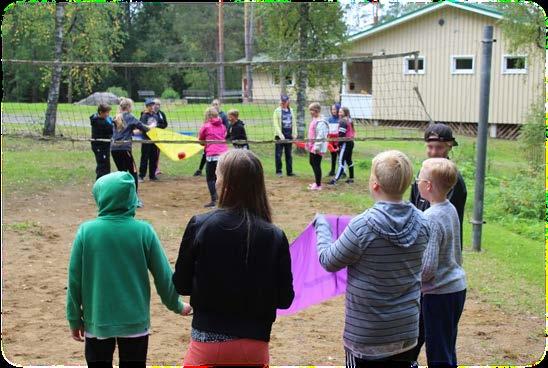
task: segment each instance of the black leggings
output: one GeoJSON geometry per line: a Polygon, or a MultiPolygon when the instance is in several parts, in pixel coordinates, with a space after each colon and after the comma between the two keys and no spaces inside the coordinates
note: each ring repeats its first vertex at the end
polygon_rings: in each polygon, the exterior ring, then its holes
{"type": "Polygon", "coordinates": [[[340,149],[339,156],[339,164],[336,175],[335,180],[339,180],[340,176],[344,173],[344,165],[347,165],[349,170],[349,178],[352,179],[354,178],[354,169],[352,159],[352,155],[354,144],[351,140],[347,142],[343,142],[340,149]]]}
{"type": "Polygon", "coordinates": [[[216,175],[217,161],[207,161],[206,164],[206,182],[210,193],[211,199],[213,202],[217,201],[217,195],[216,188],[215,186],[217,177],[216,175]]]}
{"type": "Polygon", "coordinates": [[[309,161],[312,168],[313,169],[315,178],[315,182],[317,186],[321,186],[321,174],[322,176],[321,167],[322,157],[323,156],[312,153],[310,153],[309,161]]]}
{"type": "Polygon", "coordinates": [[[85,337],[85,355],[86,361],[89,366],[93,366],[99,363],[103,366],[107,365],[112,367],[113,356],[116,344],[118,346],[120,367],[145,367],[148,347],[148,341],[149,335],[132,338],[122,338],[120,337],[103,339],[91,338],[85,337]]]}
{"type": "Polygon", "coordinates": [[[198,171],[202,171],[206,163],[206,156],[205,151],[202,155],[202,156],[199,166],[198,171]]]}
{"type": "Polygon", "coordinates": [[[154,144],[147,144],[143,143],[141,147],[141,155],[139,172],[139,176],[143,179],[145,178],[147,171],[147,165],[149,169],[149,176],[151,179],[155,177],[158,164],[159,155],[159,151],[158,147],[154,144]]]}
{"type": "Polygon", "coordinates": [[[135,163],[131,151],[124,150],[120,151],[111,151],[111,154],[114,161],[119,172],[120,171],[126,171],[130,173],[134,177],[136,189],[136,193],[138,189],[138,182],[137,171],[135,163]]]}

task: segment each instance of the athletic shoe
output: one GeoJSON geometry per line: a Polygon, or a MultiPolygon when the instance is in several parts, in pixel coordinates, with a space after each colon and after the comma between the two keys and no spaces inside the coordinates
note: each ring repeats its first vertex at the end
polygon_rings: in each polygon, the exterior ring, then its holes
{"type": "Polygon", "coordinates": [[[298,176],[294,173],[290,173],[286,175],[289,177],[294,177],[298,176]]]}
{"type": "Polygon", "coordinates": [[[278,177],[282,177],[284,175],[281,173],[276,173],[277,178],[278,177]]]}
{"type": "Polygon", "coordinates": [[[150,181],[159,181],[159,178],[157,177],[152,177],[154,178],[150,178],[150,181]]]}
{"type": "Polygon", "coordinates": [[[348,184],[350,184],[354,183],[354,179],[350,178],[351,179],[347,179],[345,182],[348,184]]]}
{"type": "Polygon", "coordinates": [[[198,170],[192,175],[195,177],[201,176],[202,174],[203,173],[199,170],[198,170]]]}
{"type": "Polygon", "coordinates": [[[144,182],[144,178],[140,177],[139,176],[138,181],[139,183],[143,183],[144,182]]]}
{"type": "Polygon", "coordinates": [[[335,179],[333,179],[327,184],[331,185],[335,185],[337,182],[337,180],[335,179]]]}
{"type": "Polygon", "coordinates": [[[216,207],[216,202],[214,201],[212,201],[204,206],[205,208],[209,208],[216,207]]]}
{"type": "Polygon", "coordinates": [[[155,173],[156,176],[163,174],[160,170],[157,170],[155,173]]]}
{"type": "Polygon", "coordinates": [[[309,185],[309,190],[322,190],[322,187],[317,185],[315,183],[313,184],[310,186],[309,185]]]}

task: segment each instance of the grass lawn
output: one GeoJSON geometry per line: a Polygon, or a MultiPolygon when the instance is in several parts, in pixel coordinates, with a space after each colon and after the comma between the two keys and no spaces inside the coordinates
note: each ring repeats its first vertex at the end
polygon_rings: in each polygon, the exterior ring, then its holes
{"type": "MultiPolygon", "coordinates": [[[[482,299],[505,310],[542,315],[545,307],[544,266],[544,224],[540,218],[523,217],[522,213],[528,210],[532,203],[544,209],[544,179],[541,174],[527,171],[527,164],[519,153],[520,147],[516,142],[489,139],[485,205],[484,210],[487,223],[483,229],[482,253],[471,251],[471,226],[468,222],[472,216],[474,197],[474,138],[458,137],[459,146],[455,148],[452,157],[464,176],[468,190],[464,229],[464,260],[467,273],[469,290],[478,293],[482,299]],[[507,206],[507,188],[513,189],[514,182],[516,186],[515,192],[522,197],[540,198],[541,203],[529,202],[517,205],[515,214],[512,207],[507,206]]],[[[22,195],[41,192],[54,187],[61,187],[93,181],[95,164],[89,143],[77,142],[47,142],[29,139],[2,136],[2,183],[4,199],[8,199],[11,193],[22,195]]],[[[355,214],[371,206],[373,202],[366,190],[372,156],[386,149],[399,149],[409,156],[417,170],[425,156],[425,146],[419,142],[389,141],[376,140],[357,143],[354,155],[357,181],[350,190],[346,185],[340,185],[338,190],[326,190],[321,194],[326,200],[341,203],[355,214]]],[[[198,165],[201,156],[197,155],[181,162],[170,161],[165,156],[161,161],[161,169],[168,177],[190,177],[198,165]]],[[[251,147],[260,156],[268,176],[274,176],[273,146],[256,144],[251,147]]],[[[307,156],[294,155],[294,171],[302,177],[313,177],[307,156]]],[[[138,160],[140,156],[140,144],[134,144],[134,156],[138,160]]],[[[324,161],[324,176],[327,171],[328,162],[324,161]]],[[[398,131],[391,132],[385,127],[386,133],[397,135],[398,131]]]]}

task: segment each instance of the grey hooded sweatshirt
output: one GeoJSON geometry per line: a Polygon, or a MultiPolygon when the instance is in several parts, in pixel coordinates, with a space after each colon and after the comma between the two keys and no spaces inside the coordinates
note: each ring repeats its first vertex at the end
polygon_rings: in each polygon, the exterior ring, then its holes
{"type": "Polygon", "coordinates": [[[392,203],[379,201],[371,208],[353,219],[340,237],[333,243],[330,227],[324,217],[318,216],[315,221],[319,259],[321,264],[327,271],[335,272],[347,266],[346,312],[344,334],[344,345],[354,356],[364,359],[379,359],[400,353],[410,349],[416,345],[419,329],[419,312],[422,258],[429,239],[429,227],[426,217],[409,202],[392,203]]]}

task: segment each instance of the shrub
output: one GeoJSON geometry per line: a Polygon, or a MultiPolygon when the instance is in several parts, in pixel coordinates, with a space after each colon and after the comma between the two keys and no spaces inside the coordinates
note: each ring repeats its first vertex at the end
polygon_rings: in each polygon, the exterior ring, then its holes
{"type": "Polygon", "coordinates": [[[535,170],[523,170],[515,177],[505,180],[501,180],[498,195],[498,201],[496,201],[496,211],[501,215],[508,215],[523,219],[538,220],[544,219],[545,215],[545,195],[543,181],[543,175],[539,175],[535,170]]]}
{"type": "Polygon", "coordinates": [[[524,150],[525,155],[528,160],[530,165],[534,167],[537,167],[543,164],[544,158],[544,142],[546,138],[546,128],[545,121],[546,117],[545,112],[545,108],[543,103],[538,103],[532,105],[527,117],[525,124],[521,127],[519,140],[520,144],[524,150]]]}
{"type": "Polygon", "coordinates": [[[118,97],[128,97],[128,93],[123,88],[115,86],[114,86],[107,88],[107,92],[111,93],[117,96],[118,97]]]}
{"type": "Polygon", "coordinates": [[[173,88],[169,87],[165,89],[161,95],[161,98],[164,99],[179,99],[180,97],[180,96],[173,88]]]}

